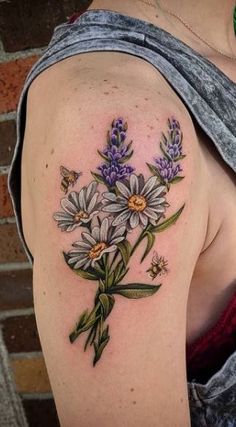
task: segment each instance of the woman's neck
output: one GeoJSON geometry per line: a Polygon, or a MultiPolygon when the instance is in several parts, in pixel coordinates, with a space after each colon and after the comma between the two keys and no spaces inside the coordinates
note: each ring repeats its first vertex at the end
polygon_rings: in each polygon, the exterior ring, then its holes
{"type": "Polygon", "coordinates": [[[158,4],[165,10],[169,10],[178,15],[201,35],[215,46],[224,51],[229,53],[232,52],[236,54],[236,46],[233,19],[235,0],[198,0],[197,2],[194,0],[156,0],[158,9],[158,4]]]}
{"type": "Polygon", "coordinates": [[[160,0],[149,0],[156,7],[152,7],[139,0],[103,0],[93,0],[90,9],[108,9],[118,11],[125,14],[149,21],[164,28],[167,26],[167,31],[173,32],[177,36],[183,34],[187,43],[192,41],[193,45],[199,41],[195,36],[180,23],[177,19],[165,12],[165,10],[169,10],[178,15],[187,23],[199,34],[209,42],[213,46],[226,53],[236,56],[236,45],[233,21],[233,16],[235,0],[197,0],[160,0]]]}

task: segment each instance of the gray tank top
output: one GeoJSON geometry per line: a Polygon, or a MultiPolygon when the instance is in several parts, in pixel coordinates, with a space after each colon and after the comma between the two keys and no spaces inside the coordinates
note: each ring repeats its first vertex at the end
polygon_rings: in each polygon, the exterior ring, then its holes
{"type": "MultiPolygon", "coordinates": [[[[30,261],[34,262],[32,256],[26,244],[23,234],[21,216],[21,159],[26,117],[27,92],[32,81],[43,71],[54,64],[71,56],[86,52],[107,51],[116,51],[133,55],[153,65],[162,75],[181,99],[193,118],[208,136],[227,165],[236,173],[236,85],[222,72],[218,68],[187,45],[164,30],[148,22],[108,10],[89,10],[84,13],[72,23],[65,23],[55,28],[53,36],[47,48],[42,56],[30,71],[27,77],[19,100],[17,112],[17,142],[9,175],[9,188],[16,217],[18,232],[30,261]]],[[[189,403],[192,427],[231,427],[236,426],[236,350],[227,360],[220,370],[211,377],[205,385],[195,381],[188,382],[189,403]]]]}

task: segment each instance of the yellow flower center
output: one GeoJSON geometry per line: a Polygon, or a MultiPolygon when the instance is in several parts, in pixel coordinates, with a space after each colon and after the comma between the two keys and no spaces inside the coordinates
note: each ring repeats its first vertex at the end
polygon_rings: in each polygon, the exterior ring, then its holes
{"type": "Polygon", "coordinates": [[[128,200],[128,208],[133,211],[140,212],[141,212],[146,208],[147,204],[145,197],[141,195],[139,195],[133,194],[128,200]]]}
{"type": "Polygon", "coordinates": [[[97,243],[97,244],[93,246],[89,252],[89,258],[92,259],[98,258],[102,251],[108,247],[108,245],[104,242],[101,242],[97,243]]]}
{"type": "Polygon", "coordinates": [[[89,214],[87,212],[83,211],[79,211],[79,213],[78,211],[74,217],[74,222],[80,222],[81,219],[87,219],[89,218],[89,214]]]}

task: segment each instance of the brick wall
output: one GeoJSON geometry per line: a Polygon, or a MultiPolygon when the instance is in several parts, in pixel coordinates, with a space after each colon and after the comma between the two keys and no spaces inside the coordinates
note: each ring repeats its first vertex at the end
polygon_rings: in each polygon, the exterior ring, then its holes
{"type": "Polygon", "coordinates": [[[16,389],[22,399],[29,425],[35,427],[47,426],[54,427],[59,425],[43,358],[34,315],[32,291],[32,272],[18,236],[12,207],[7,188],[7,176],[16,140],[16,130],[15,121],[17,104],[23,83],[29,70],[42,53],[49,41],[55,26],[64,22],[74,13],[84,9],[92,1],[86,0],[33,0],[9,0],[0,2],[0,326],[3,330],[4,340],[8,350],[10,363],[14,377],[16,389]]]}

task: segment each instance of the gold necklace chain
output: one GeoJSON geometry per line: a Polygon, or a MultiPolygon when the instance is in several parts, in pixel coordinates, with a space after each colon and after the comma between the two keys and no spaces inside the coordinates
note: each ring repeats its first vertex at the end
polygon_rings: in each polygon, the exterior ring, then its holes
{"type": "Polygon", "coordinates": [[[228,58],[229,59],[236,60],[236,56],[230,55],[215,47],[210,44],[207,40],[202,37],[186,22],[183,19],[180,15],[176,14],[170,10],[162,7],[157,0],[155,0],[155,1],[154,5],[152,2],[143,0],[139,0],[139,1],[148,5],[156,9],[157,9],[157,6],[163,11],[176,18],[191,32],[204,43],[209,47],[216,52],[221,54],[223,56],[228,58]]]}

